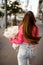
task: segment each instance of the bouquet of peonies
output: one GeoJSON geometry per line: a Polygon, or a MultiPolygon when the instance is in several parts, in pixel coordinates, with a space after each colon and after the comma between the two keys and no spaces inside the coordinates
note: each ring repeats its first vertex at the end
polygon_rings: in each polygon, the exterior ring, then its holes
{"type": "MultiPolygon", "coordinates": [[[[12,38],[16,36],[18,33],[18,26],[10,26],[12,27],[8,27],[8,28],[4,30],[4,32],[3,36],[9,39],[9,38],[13,37],[12,38]]],[[[12,47],[15,49],[20,45],[12,43],[12,47]]]]}
{"type": "Polygon", "coordinates": [[[3,36],[4,36],[9,39],[9,38],[14,37],[17,35],[18,31],[18,26],[10,26],[12,27],[8,27],[8,28],[4,30],[4,32],[3,36]]]}

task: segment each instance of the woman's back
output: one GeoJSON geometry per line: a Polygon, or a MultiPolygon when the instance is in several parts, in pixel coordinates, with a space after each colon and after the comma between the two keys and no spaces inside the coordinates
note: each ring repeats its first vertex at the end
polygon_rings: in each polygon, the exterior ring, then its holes
{"type": "MultiPolygon", "coordinates": [[[[39,28],[37,26],[33,26],[32,31],[32,36],[34,37],[38,37],[39,35],[39,28]]],[[[24,37],[23,32],[23,25],[21,25],[19,29],[19,33],[20,35],[21,33],[23,37],[22,38],[23,43],[24,42],[31,43],[30,39],[29,41],[24,37]]],[[[20,38],[21,36],[21,35],[18,37],[20,38]]]]}

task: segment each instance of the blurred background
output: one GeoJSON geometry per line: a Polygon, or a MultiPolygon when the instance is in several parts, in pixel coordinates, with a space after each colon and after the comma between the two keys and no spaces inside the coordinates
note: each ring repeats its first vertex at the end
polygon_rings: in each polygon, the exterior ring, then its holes
{"type": "Polygon", "coordinates": [[[3,36],[4,30],[8,27],[13,26],[17,25],[16,26],[21,22],[22,22],[22,20],[26,12],[30,10],[33,11],[34,15],[35,15],[37,23],[36,21],[36,23],[37,27],[38,25],[40,29],[40,34],[42,37],[42,38],[39,43],[39,44],[36,45],[35,49],[37,53],[37,55],[34,59],[33,58],[31,62],[32,64],[33,65],[43,65],[43,0],[0,0],[0,65],[17,65],[17,57],[16,57],[18,52],[18,48],[15,52],[11,45],[8,39],[3,36]]]}
{"type": "Polygon", "coordinates": [[[38,1],[34,0],[30,1],[32,0],[0,0],[0,27],[4,27],[3,26],[7,27],[9,25],[16,25],[21,21],[22,21],[23,18],[26,12],[30,10],[33,11],[34,14],[37,20],[40,20],[40,22],[43,22],[43,1],[41,0],[36,0],[38,1]]]}

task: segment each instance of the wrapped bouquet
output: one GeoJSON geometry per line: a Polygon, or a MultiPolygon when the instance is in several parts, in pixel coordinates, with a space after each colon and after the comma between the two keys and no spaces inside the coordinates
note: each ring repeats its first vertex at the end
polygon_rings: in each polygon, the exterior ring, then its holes
{"type": "Polygon", "coordinates": [[[10,39],[8,38],[15,37],[16,34],[17,36],[18,30],[18,26],[10,26],[12,27],[8,27],[8,28],[4,30],[4,34],[3,34],[6,38],[10,39]]]}
{"type": "MultiPolygon", "coordinates": [[[[18,33],[18,26],[10,26],[12,27],[8,27],[8,28],[4,30],[4,32],[3,36],[9,39],[9,38],[13,37],[12,38],[16,36],[18,33]]],[[[12,43],[12,47],[15,49],[20,45],[12,43]]]]}

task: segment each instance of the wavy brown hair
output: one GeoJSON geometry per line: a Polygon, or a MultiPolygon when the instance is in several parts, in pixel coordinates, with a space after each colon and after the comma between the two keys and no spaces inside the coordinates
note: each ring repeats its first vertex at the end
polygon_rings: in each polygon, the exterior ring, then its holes
{"type": "Polygon", "coordinates": [[[23,31],[24,37],[28,39],[31,35],[32,38],[32,29],[34,25],[35,27],[35,24],[36,20],[34,15],[32,11],[28,11],[25,15],[23,19],[21,24],[19,25],[23,25],[23,31]]]}

